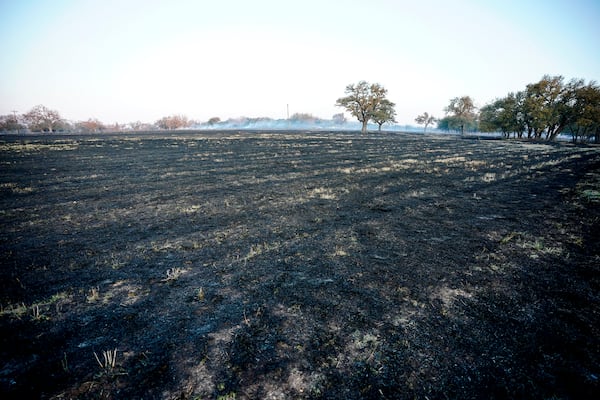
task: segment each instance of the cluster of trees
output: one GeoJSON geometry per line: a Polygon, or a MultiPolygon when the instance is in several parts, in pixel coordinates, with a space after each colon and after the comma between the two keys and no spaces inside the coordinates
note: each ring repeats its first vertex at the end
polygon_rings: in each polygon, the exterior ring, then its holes
{"type": "Polygon", "coordinates": [[[167,116],[160,119],[156,122],[156,126],[161,129],[171,130],[184,128],[190,126],[190,122],[186,116],[182,115],[173,115],[171,116],[167,116]]]}
{"type": "MultiPolygon", "coordinates": [[[[309,113],[294,113],[287,121],[276,120],[266,117],[252,118],[242,117],[230,119],[223,121],[218,117],[212,117],[207,122],[202,122],[188,119],[185,115],[174,115],[166,116],[151,124],[138,121],[125,124],[116,124],[107,125],[95,118],[91,118],[85,121],[70,122],[62,118],[59,112],[42,105],[37,105],[25,114],[17,114],[16,110],[13,114],[0,115],[0,132],[22,132],[26,131],[37,132],[76,132],[87,133],[133,131],[148,131],[160,129],[169,130],[180,129],[194,126],[215,127],[221,124],[228,127],[248,127],[266,125],[281,126],[282,130],[287,126],[281,122],[302,123],[320,125],[327,125],[332,122],[337,125],[346,123],[344,113],[335,114],[330,121],[321,119],[309,113]]],[[[384,99],[378,113],[373,115],[373,120],[378,118],[381,124],[386,119],[382,112],[386,106],[394,107],[392,103],[384,99]]]]}
{"type": "Polygon", "coordinates": [[[101,132],[106,130],[106,126],[101,122],[97,119],[90,118],[86,121],[82,121],[75,124],[76,130],[80,132],[89,133],[101,132]]]}
{"type": "MultiPolygon", "coordinates": [[[[16,132],[28,130],[32,132],[73,132],[94,133],[106,131],[114,132],[128,130],[138,131],[145,130],[168,129],[178,129],[187,127],[199,123],[189,120],[186,116],[180,115],[176,115],[164,117],[152,124],[145,123],[138,121],[125,124],[117,124],[107,125],[95,118],[91,118],[85,121],[74,122],[70,122],[61,117],[60,113],[43,105],[37,105],[27,112],[23,114],[17,114],[16,110],[13,114],[0,115],[0,132],[5,131],[9,131],[16,132]]],[[[208,121],[212,124],[220,121],[217,117],[208,121]]]]}
{"type": "Polygon", "coordinates": [[[35,131],[47,131],[51,132],[65,129],[65,122],[58,111],[50,109],[42,105],[36,106],[27,113],[22,116],[27,123],[30,130],[35,131]]]}
{"type": "Polygon", "coordinates": [[[15,112],[14,114],[0,115],[0,131],[19,131],[26,128],[23,124],[21,124],[15,112]]]}
{"type": "Polygon", "coordinates": [[[34,132],[62,132],[67,131],[90,132],[101,132],[107,128],[103,123],[96,119],[91,119],[74,123],[71,123],[62,118],[59,112],[51,109],[43,105],[37,105],[27,112],[21,115],[17,115],[16,111],[10,115],[4,115],[0,116],[0,131],[15,131],[17,132],[27,130],[34,132]]]}
{"type": "MultiPolygon", "coordinates": [[[[426,112],[415,119],[418,124],[425,126],[424,131],[430,125],[437,122],[438,129],[459,131],[462,135],[467,131],[500,132],[506,137],[513,137],[553,141],[561,134],[571,134],[574,141],[593,141],[600,144],[600,86],[594,82],[587,83],[582,79],[573,79],[568,82],[561,76],[550,76],[546,75],[539,82],[527,85],[525,90],[514,93],[509,93],[506,97],[497,99],[478,110],[472,98],[467,96],[453,98],[445,109],[446,116],[438,120],[426,112]]],[[[337,100],[336,106],[343,107],[362,123],[362,133],[366,132],[368,121],[377,122],[380,131],[382,123],[395,122],[394,104],[386,98],[387,90],[378,84],[372,84],[362,81],[346,87],[346,96],[337,100]]]]}
{"type": "Polygon", "coordinates": [[[497,99],[491,103],[481,108],[480,119],[480,131],[500,131],[506,137],[514,136],[520,138],[524,136],[531,139],[553,140],[562,133],[571,134],[574,141],[593,140],[600,144],[600,87],[594,82],[586,83],[581,79],[576,79],[566,82],[562,76],[549,76],[545,75],[539,82],[527,85],[525,90],[514,93],[509,93],[506,97],[497,99]]]}
{"type": "Polygon", "coordinates": [[[65,120],[61,118],[60,114],[56,110],[52,110],[42,105],[39,105],[34,107],[28,112],[19,116],[15,112],[11,115],[0,116],[0,131],[18,131],[24,129],[28,129],[32,131],[52,132],[57,131],[64,130],[67,124],[65,120]]]}
{"type": "MultiPolygon", "coordinates": [[[[389,122],[395,122],[396,111],[394,103],[387,99],[387,90],[379,84],[370,84],[365,81],[361,81],[357,84],[347,85],[345,92],[347,96],[337,99],[336,106],[343,107],[362,123],[362,133],[367,132],[367,125],[370,120],[377,124],[380,132],[383,124],[389,122]]],[[[453,98],[446,110],[446,116],[439,120],[426,112],[414,119],[418,124],[423,125],[425,133],[428,126],[437,122],[440,129],[451,130],[459,130],[463,135],[466,130],[476,130],[478,116],[473,100],[468,96],[453,98]]]]}

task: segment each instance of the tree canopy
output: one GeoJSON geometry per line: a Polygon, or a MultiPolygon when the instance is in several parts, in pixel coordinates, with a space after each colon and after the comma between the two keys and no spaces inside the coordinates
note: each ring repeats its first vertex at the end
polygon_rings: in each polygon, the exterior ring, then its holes
{"type": "Polygon", "coordinates": [[[446,116],[448,119],[449,126],[460,129],[461,134],[464,134],[465,128],[475,125],[477,117],[476,108],[472,99],[468,96],[463,96],[461,97],[457,97],[450,100],[450,104],[445,108],[446,116]]]}
{"type": "Polygon", "coordinates": [[[63,121],[58,111],[50,109],[42,105],[37,105],[28,112],[23,115],[23,117],[31,131],[45,131],[52,132],[61,128],[63,124],[63,121]]]}
{"type": "Polygon", "coordinates": [[[164,117],[157,121],[156,124],[160,129],[164,129],[171,130],[186,127],[189,125],[189,121],[187,117],[182,115],[174,115],[170,116],[164,117]]]}
{"type": "Polygon", "coordinates": [[[562,76],[550,76],[546,75],[539,82],[527,85],[525,90],[515,93],[510,93],[505,97],[496,100],[481,108],[481,130],[486,131],[501,131],[507,138],[511,133],[520,138],[526,133],[529,139],[538,139],[553,140],[563,132],[571,132],[574,140],[593,137],[596,141],[600,141],[600,88],[594,81],[587,84],[581,79],[573,79],[566,84],[562,76]]]}
{"type": "Polygon", "coordinates": [[[595,143],[600,143],[600,86],[594,82],[590,83],[581,87],[576,89],[574,96],[573,109],[573,114],[569,122],[568,129],[572,135],[574,141],[581,140],[589,140],[593,138],[595,143]]]}
{"type": "Polygon", "coordinates": [[[91,118],[86,121],[82,121],[76,124],[76,127],[79,131],[88,133],[97,132],[103,131],[105,128],[104,124],[97,119],[93,119],[91,118]]]}
{"type": "Polygon", "coordinates": [[[504,98],[496,100],[480,109],[480,129],[483,131],[501,131],[504,137],[509,137],[511,133],[522,135],[525,128],[523,121],[520,115],[520,105],[523,100],[523,95],[520,91],[519,93],[510,93],[504,98]]]}
{"type": "Polygon", "coordinates": [[[18,131],[25,127],[19,122],[19,118],[14,114],[7,114],[5,115],[0,115],[0,131],[18,131]]]}
{"type": "MultiPolygon", "coordinates": [[[[386,99],[387,91],[384,87],[377,83],[371,84],[365,81],[361,81],[356,84],[351,84],[346,87],[345,92],[347,96],[340,98],[336,101],[336,106],[343,107],[362,123],[362,127],[361,132],[366,134],[368,121],[376,118],[382,120],[377,116],[382,117],[387,109],[387,117],[393,119],[395,114],[394,110],[394,115],[388,114],[395,104],[386,99]],[[390,103],[388,104],[380,105],[384,99],[390,103]]],[[[390,121],[388,118],[385,122],[390,121]]]]}
{"type": "Polygon", "coordinates": [[[378,131],[381,131],[381,128],[384,123],[395,122],[396,111],[394,110],[395,104],[387,99],[383,98],[375,108],[371,120],[378,125],[378,131]]]}
{"type": "Polygon", "coordinates": [[[424,113],[420,115],[415,118],[415,122],[416,122],[421,125],[424,125],[424,132],[426,132],[427,126],[436,122],[436,118],[432,115],[429,115],[428,112],[424,112],[424,113]]]}

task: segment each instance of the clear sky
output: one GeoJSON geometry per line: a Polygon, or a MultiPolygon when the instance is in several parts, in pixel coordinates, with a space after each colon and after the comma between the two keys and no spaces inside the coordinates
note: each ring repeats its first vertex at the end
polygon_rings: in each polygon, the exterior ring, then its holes
{"type": "Polygon", "coordinates": [[[389,90],[388,98],[395,102],[400,124],[414,124],[415,116],[426,111],[439,117],[452,96],[471,95],[478,107],[538,80],[545,74],[600,81],[600,0],[413,0],[339,0],[163,0],[0,0],[0,114],[23,113],[39,103],[59,111],[64,118],[77,121],[95,117],[106,123],[138,121],[153,122],[166,115],[181,114],[202,121],[215,116],[225,119],[238,116],[285,118],[287,103],[291,113],[302,112],[325,118],[342,111],[334,106],[336,99],[343,96],[346,85],[363,80],[380,83],[389,90]]]}

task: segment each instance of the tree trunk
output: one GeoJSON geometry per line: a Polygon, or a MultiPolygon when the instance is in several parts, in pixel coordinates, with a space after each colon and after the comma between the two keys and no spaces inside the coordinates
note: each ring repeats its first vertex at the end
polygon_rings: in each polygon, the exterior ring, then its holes
{"type": "Polygon", "coordinates": [[[534,138],[537,139],[541,139],[542,133],[543,133],[543,129],[535,128],[534,131],[534,138]]]}
{"type": "Polygon", "coordinates": [[[378,126],[378,132],[381,132],[382,123],[379,123],[378,126]]]}
{"type": "Polygon", "coordinates": [[[367,133],[367,129],[368,119],[367,121],[366,119],[362,121],[362,126],[361,133],[363,134],[367,133]]]}
{"type": "Polygon", "coordinates": [[[554,130],[551,134],[549,139],[552,141],[554,141],[559,134],[563,131],[566,125],[567,124],[561,123],[559,124],[554,129],[554,130]]]}

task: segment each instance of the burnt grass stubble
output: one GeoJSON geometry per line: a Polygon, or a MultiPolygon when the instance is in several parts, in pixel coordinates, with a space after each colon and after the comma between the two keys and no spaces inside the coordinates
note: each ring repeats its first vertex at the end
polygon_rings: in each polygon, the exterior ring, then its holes
{"type": "Polygon", "coordinates": [[[593,398],[599,393],[599,207],[595,193],[600,181],[600,150],[596,148],[402,134],[361,136],[356,134],[230,132],[88,136],[0,137],[0,205],[1,239],[0,398],[164,399],[349,398],[411,399],[416,398],[593,398]],[[100,368],[105,352],[117,349],[115,364],[100,368]]]}

